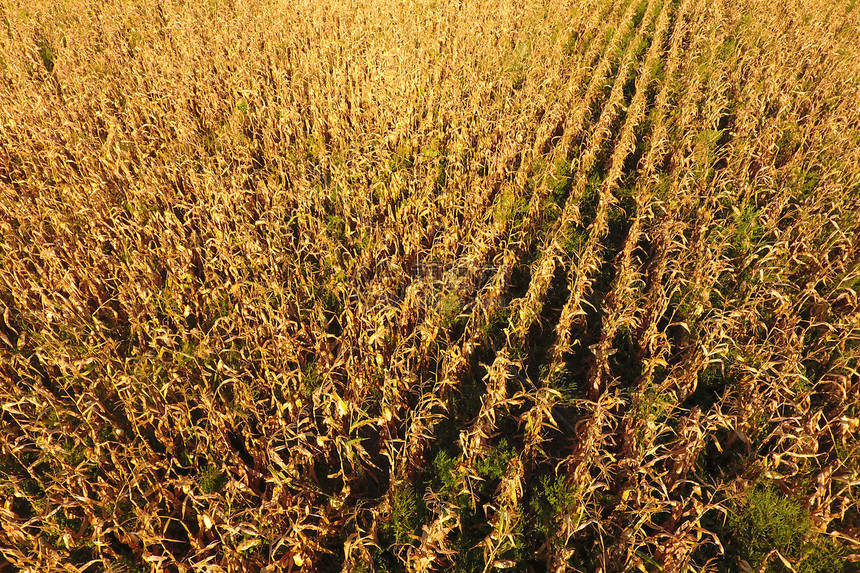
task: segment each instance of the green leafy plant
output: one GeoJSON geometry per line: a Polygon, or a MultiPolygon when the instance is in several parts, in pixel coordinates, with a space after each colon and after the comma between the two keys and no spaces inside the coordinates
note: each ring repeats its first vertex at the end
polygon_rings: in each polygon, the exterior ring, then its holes
{"type": "Polygon", "coordinates": [[[768,573],[785,573],[790,571],[772,551],[777,551],[790,562],[797,573],[842,573],[846,563],[842,556],[843,550],[832,539],[822,538],[813,531],[809,511],[795,500],[772,488],[757,486],[750,490],[738,503],[730,522],[734,531],[738,552],[737,558],[745,560],[755,571],[766,564],[764,571],[768,573]]]}
{"type": "Polygon", "coordinates": [[[392,494],[391,513],[389,519],[383,523],[381,529],[384,535],[390,536],[396,544],[401,545],[412,544],[425,517],[425,509],[423,501],[410,483],[402,483],[392,487],[392,494]]]}
{"type": "Polygon", "coordinates": [[[202,471],[198,482],[202,491],[207,494],[221,492],[228,482],[228,477],[214,466],[208,466],[202,471]]]}
{"type": "Polygon", "coordinates": [[[558,527],[564,515],[572,510],[577,499],[576,490],[567,481],[564,476],[553,477],[545,475],[540,478],[540,487],[536,488],[535,496],[530,500],[529,505],[533,518],[533,524],[536,530],[552,540],[558,531],[558,527]]]}
{"type": "Polygon", "coordinates": [[[46,37],[42,36],[36,40],[36,45],[38,50],[38,54],[45,68],[50,74],[55,69],[54,52],[53,47],[50,42],[46,37]]]}

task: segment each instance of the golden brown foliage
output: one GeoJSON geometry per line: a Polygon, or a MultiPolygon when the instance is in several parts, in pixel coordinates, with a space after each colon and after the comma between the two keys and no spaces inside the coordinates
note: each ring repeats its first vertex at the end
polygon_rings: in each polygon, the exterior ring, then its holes
{"type": "Polygon", "coordinates": [[[847,571],[860,560],[860,204],[860,12],[853,1],[557,0],[168,1],[8,0],[0,12],[0,570],[51,571],[444,571],[847,571]]]}

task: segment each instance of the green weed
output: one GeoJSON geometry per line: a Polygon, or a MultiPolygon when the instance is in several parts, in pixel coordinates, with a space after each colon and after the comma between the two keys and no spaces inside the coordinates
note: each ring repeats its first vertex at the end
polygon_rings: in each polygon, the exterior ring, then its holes
{"type": "Polygon", "coordinates": [[[777,557],[768,555],[775,549],[791,562],[798,573],[840,573],[845,570],[846,563],[843,557],[843,549],[835,542],[828,538],[821,538],[812,530],[809,511],[793,499],[769,487],[754,487],[738,503],[730,522],[736,537],[739,559],[744,559],[757,571],[768,557],[765,573],[785,573],[789,571],[777,557]]]}

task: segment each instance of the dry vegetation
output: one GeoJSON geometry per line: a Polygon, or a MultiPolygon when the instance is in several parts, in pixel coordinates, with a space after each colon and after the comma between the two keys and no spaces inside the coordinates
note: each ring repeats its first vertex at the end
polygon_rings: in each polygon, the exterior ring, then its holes
{"type": "Polygon", "coordinates": [[[828,573],[857,571],[860,550],[860,12],[853,0],[296,0],[163,0],[4,0],[0,13],[0,571],[535,571],[738,571],[828,573]]]}

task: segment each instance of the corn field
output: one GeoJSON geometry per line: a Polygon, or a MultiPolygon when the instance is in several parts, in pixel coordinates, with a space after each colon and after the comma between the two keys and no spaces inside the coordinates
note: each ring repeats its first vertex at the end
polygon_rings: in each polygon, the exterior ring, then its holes
{"type": "Polygon", "coordinates": [[[860,567],[860,11],[851,0],[202,0],[2,0],[0,18],[0,572],[106,571],[127,572],[665,572],[851,573],[860,567]]]}

